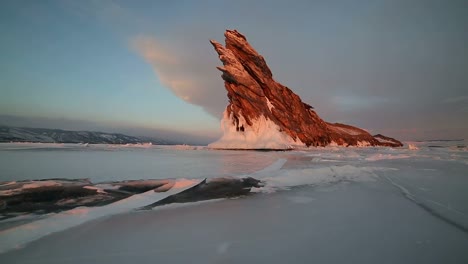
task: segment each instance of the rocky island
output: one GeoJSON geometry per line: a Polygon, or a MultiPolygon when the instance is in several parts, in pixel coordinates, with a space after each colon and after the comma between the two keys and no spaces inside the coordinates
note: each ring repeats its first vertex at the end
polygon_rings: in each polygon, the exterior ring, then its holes
{"type": "Polygon", "coordinates": [[[221,71],[230,104],[225,109],[222,121],[222,127],[224,134],[221,139],[208,146],[212,148],[225,149],[290,149],[299,146],[378,146],[399,147],[403,144],[395,139],[380,135],[373,136],[363,129],[344,124],[327,122],[320,118],[312,106],[302,101],[300,97],[287,87],[275,81],[272,73],[265,60],[248,42],[245,36],[235,30],[225,30],[225,46],[214,40],[210,41],[224,66],[216,68],[221,71]]]}

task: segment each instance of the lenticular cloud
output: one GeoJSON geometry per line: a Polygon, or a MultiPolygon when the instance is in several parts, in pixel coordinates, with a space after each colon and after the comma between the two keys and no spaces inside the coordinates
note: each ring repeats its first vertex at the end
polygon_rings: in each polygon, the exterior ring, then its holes
{"type": "Polygon", "coordinates": [[[166,45],[153,37],[143,36],[135,37],[131,42],[132,48],[152,66],[162,85],[171,90],[176,96],[189,103],[200,106],[208,113],[218,118],[227,104],[222,82],[220,81],[214,64],[209,64],[203,56],[198,55],[196,51],[175,45],[166,45]]]}

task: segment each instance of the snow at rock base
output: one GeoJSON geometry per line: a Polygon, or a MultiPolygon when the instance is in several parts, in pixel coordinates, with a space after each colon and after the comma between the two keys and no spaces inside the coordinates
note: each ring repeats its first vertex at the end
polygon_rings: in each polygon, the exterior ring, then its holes
{"type": "Polygon", "coordinates": [[[224,116],[221,122],[221,128],[224,134],[219,140],[208,145],[209,148],[218,149],[262,149],[281,150],[292,149],[301,146],[305,146],[302,142],[293,140],[289,135],[282,133],[277,125],[262,115],[257,119],[252,121],[254,125],[250,126],[246,123],[244,118],[239,118],[239,126],[244,131],[241,131],[234,125],[232,113],[229,116],[226,110],[224,116]]]}

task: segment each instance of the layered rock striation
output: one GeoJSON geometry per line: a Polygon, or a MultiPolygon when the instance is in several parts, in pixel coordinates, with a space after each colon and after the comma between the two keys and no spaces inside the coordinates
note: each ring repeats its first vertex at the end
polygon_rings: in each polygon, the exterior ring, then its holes
{"type": "Polygon", "coordinates": [[[300,97],[287,87],[275,81],[272,73],[263,57],[255,51],[243,35],[235,30],[225,30],[225,46],[213,40],[210,41],[223,63],[223,67],[217,67],[222,73],[229,100],[229,104],[224,113],[222,124],[224,135],[220,140],[209,145],[213,148],[238,149],[287,149],[296,146],[325,146],[330,145],[353,146],[386,146],[395,147],[402,146],[401,142],[388,137],[375,137],[362,129],[348,125],[336,123],[329,123],[320,118],[310,105],[302,101],[300,97]]]}

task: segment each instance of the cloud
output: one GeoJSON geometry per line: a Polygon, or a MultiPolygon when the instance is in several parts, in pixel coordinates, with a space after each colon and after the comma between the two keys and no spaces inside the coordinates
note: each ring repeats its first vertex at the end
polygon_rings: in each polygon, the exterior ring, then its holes
{"type": "MultiPolygon", "coordinates": [[[[215,64],[207,61],[195,51],[197,47],[184,47],[171,45],[170,47],[152,36],[141,35],[134,38],[130,41],[131,47],[146,61],[152,66],[162,85],[168,88],[177,96],[188,103],[200,106],[207,112],[215,117],[219,118],[224,108],[227,104],[227,100],[222,98],[226,98],[221,79],[215,68],[215,64]]],[[[207,41],[204,45],[209,46],[207,41]]]]}
{"type": "Polygon", "coordinates": [[[140,36],[133,39],[131,42],[132,47],[154,68],[156,74],[163,85],[171,89],[175,95],[190,103],[194,87],[189,80],[184,79],[183,73],[179,69],[181,63],[172,52],[167,47],[163,47],[155,38],[143,36],[140,36]]]}
{"type": "MultiPolygon", "coordinates": [[[[201,106],[207,113],[219,119],[227,104],[227,98],[225,89],[219,73],[215,68],[218,64],[217,57],[208,41],[213,36],[205,31],[185,25],[181,30],[176,23],[165,25],[164,30],[171,28],[169,36],[155,37],[154,32],[159,32],[152,18],[136,13],[129,6],[113,0],[88,0],[78,1],[64,0],[61,5],[70,12],[86,20],[93,19],[110,29],[113,33],[129,42],[130,48],[138,54],[148,63],[152,66],[161,84],[172,91],[176,96],[191,104],[201,106]]],[[[168,4],[163,7],[178,10],[178,4],[168,4]]]]}
{"type": "Polygon", "coordinates": [[[171,54],[167,48],[163,48],[161,44],[159,44],[155,38],[143,36],[135,37],[132,42],[133,46],[148,62],[157,64],[172,65],[178,65],[176,58],[171,54]]]}

